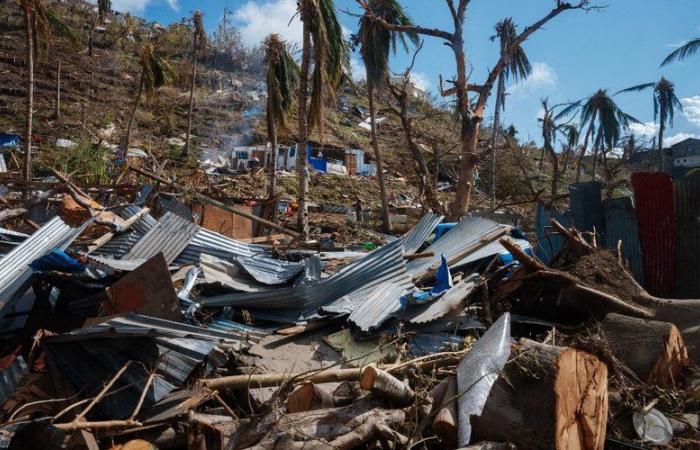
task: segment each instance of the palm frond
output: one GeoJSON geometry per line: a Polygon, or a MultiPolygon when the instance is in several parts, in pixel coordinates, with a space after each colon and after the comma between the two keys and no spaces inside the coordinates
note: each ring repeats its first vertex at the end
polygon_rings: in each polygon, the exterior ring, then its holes
{"type": "Polygon", "coordinates": [[[271,100],[269,104],[271,109],[268,113],[271,114],[276,123],[282,128],[286,128],[286,119],[292,108],[295,92],[299,77],[299,67],[290,52],[288,45],[277,34],[272,34],[266,39],[264,44],[266,57],[267,71],[267,86],[268,90],[267,94],[271,100]]]}
{"type": "Polygon", "coordinates": [[[623,89],[615,93],[614,95],[617,95],[622,93],[635,92],[640,92],[647,89],[655,87],[656,83],[652,82],[650,83],[646,83],[634,86],[629,88],[623,89]]]}
{"type": "Polygon", "coordinates": [[[579,109],[583,100],[577,100],[579,101],[572,102],[565,106],[559,113],[554,116],[555,121],[559,121],[564,118],[572,114],[579,109]]]}
{"type": "Polygon", "coordinates": [[[661,66],[664,66],[670,63],[678,60],[682,60],[694,54],[700,50],[700,38],[696,38],[687,42],[677,49],[671,53],[662,61],[661,66]]]}

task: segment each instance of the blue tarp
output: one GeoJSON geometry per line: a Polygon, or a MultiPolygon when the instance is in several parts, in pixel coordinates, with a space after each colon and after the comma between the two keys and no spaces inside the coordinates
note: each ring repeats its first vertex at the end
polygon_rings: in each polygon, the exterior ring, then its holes
{"type": "Polygon", "coordinates": [[[309,157],[309,162],[315,171],[326,173],[327,171],[327,160],[320,158],[313,158],[309,157]]]}
{"type": "Polygon", "coordinates": [[[84,271],[86,266],[82,263],[69,255],[64,251],[60,249],[53,249],[50,253],[39,258],[33,261],[30,265],[31,268],[36,271],[58,271],[72,273],[78,273],[84,271]]]}
{"type": "Polygon", "coordinates": [[[12,148],[20,146],[20,141],[21,137],[19,135],[13,134],[4,133],[0,133],[0,148],[8,147],[12,148]]]}

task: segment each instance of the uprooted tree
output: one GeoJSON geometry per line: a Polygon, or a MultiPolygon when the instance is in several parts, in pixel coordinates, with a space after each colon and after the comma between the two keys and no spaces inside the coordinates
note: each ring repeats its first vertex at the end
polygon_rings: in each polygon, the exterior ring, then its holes
{"type": "Polygon", "coordinates": [[[555,5],[546,15],[526,28],[511,41],[505,50],[500,52],[500,57],[488,74],[485,81],[482,85],[471,84],[468,80],[467,68],[468,63],[464,48],[464,30],[469,0],[460,0],[456,5],[454,0],[445,0],[454,24],[453,32],[416,25],[401,25],[389,23],[373,14],[367,0],[356,0],[364,9],[367,16],[389,30],[400,32],[420,34],[444,40],[454,53],[456,65],[456,78],[449,82],[455,86],[443,91],[443,96],[456,96],[458,111],[461,123],[460,133],[461,157],[455,197],[450,207],[450,214],[453,219],[463,216],[468,210],[474,172],[481,158],[477,151],[477,146],[480,126],[483,119],[488,99],[499,76],[505,70],[515,51],[520,48],[521,44],[544,25],[563,12],[570,10],[579,10],[588,11],[602,8],[591,4],[591,0],[582,0],[572,3],[556,0],[555,5]],[[469,96],[469,92],[477,93],[474,102],[469,96]]]}
{"type": "MultiPolygon", "coordinates": [[[[674,324],[684,338],[691,360],[697,361],[700,356],[700,299],[684,300],[658,298],[650,294],[638,284],[627,268],[619,246],[616,254],[610,250],[598,248],[594,239],[589,243],[578,230],[566,228],[557,222],[552,220],[553,227],[567,242],[548,267],[537,259],[524,253],[517,245],[507,239],[500,240],[502,244],[522,263],[522,267],[513,278],[501,286],[493,301],[498,302],[506,298],[518,299],[523,309],[537,310],[537,314],[561,322],[581,320],[591,316],[602,319],[612,313],[624,316],[674,324]]],[[[644,329],[640,328],[638,333],[645,333],[644,329]]]]}

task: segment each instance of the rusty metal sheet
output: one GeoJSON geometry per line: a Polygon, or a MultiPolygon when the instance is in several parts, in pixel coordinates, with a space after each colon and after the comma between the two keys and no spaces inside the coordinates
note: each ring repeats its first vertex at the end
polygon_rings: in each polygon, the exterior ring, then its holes
{"type": "Polygon", "coordinates": [[[115,315],[134,311],[148,316],[177,321],[182,319],[177,295],[171,280],[169,271],[162,252],[143,263],[140,267],[126,275],[107,289],[108,301],[103,302],[103,315],[115,315]]]}
{"type": "Polygon", "coordinates": [[[662,172],[654,173],[633,173],[632,178],[640,239],[643,253],[644,279],[644,287],[653,295],[664,297],[673,297],[675,293],[674,285],[676,280],[675,270],[676,260],[676,222],[674,206],[674,191],[670,175],[662,172]]]}
{"type": "Polygon", "coordinates": [[[677,240],[676,278],[677,298],[700,298],[700,180],[698,176],[675,182],[675,200],[677,240]]]}

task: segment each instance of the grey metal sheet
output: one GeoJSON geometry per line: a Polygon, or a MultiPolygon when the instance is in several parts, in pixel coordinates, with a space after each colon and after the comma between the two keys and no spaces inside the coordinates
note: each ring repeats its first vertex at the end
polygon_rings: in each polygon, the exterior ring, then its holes
{"type": "Polygon", "coordinates": [[[189,221],[193,221],[193,216],[191,208],[174,198],[160,194],[157,198],[158,208],[163,212],[170,212],[179,216],[189,221]]]}
{"type": "Polygon", "coordinates": [[[250,257],[256,255],[269,253],[264,246],[245,243],[231,239],[220,234],[200,227],[198,227],[197,231],[191,241],[180,254],[174,262],[181,265],[191,264],[199,261],[202,254],[214,256],[225,260],[229,260],[236,257],[250,257]]]}
{"type": "Polygon", "coordinates": [[[47,223],[0,260],[0,315],[6,315],[14,302],[18,299],[26,288],[26,284],[30,278],[32,271],[28,266],[32,261],[48,253],[54,248],[65,249],[84,229],[87,224],[74,230],[58,217],[55,217],[47,223]]]}
{"type": "Polygon", "coordinates": [[[574,226],[580,231],[587,231],[591,232],[595,229],[596,233],[603,237],[605,233],[605,223],[604,212],[602,202],[602,183],[595,181],[576,183],[569,186],[569,198],[571,218],[574,226]]]}
{"type": "Polygon", "coordinates": [[[478,276],[467,279],[458,283],[451,288],[439,298],[425,306],[420,306],[408,309],[401,317],[415,324],[421,324],[431,322],[441,318],[458,309],[463,305],[466,298],[474,289],[477,285],[478,276]]]}
{"type": "Polygon", "coordinates": [[[407,263],[406,267],[408,271],[414,278],[423,274],[432,267],[436,267],[440,262],[441,255],[444,255],[449,262],[454,255],[460,254],[465,248],[478,243],[482,240],[484,236],[506,228],[504,226],[484,218],[470,216],[465,218],[436,242],[425,249],[425,253],[434,253],[435,257],[416,259],[407,263]]]}
{"type": "Polygon", "coordinates": [[[409,255],[415,253],[435,229],[435,227],[443,221],[444,217],[440,215],[430,212],[423,216],[413,229],[408,232],[403,238],[404,252],[409,255]]]}
{"type": "Polygon", "coordinates": [[[172,263],[190,242],[197,231],[197,225],[169,212],[160,219],[155,227],[148,231],[129,252],[124,257],[124,259],[148,259],[162,252],[168,264],[172,263]]]}
{"type": "Polygon", "coordinates": [[[636,214],[630,197],[616,198],[606,199],[604,203],[606,226],[605,224],[606,232],[604,240],[605,246],[610,249],[616,249],[619,241],[622,241],[622,253],[624,257],[628,262],[632,273],[638,282],[643,283],[643,264],[641,244],[639,236],[639,229],[636,214]]]}
{"type": "MultiPolygon", "coordinates": [[[[469,255],[458,262],[452,265],[453,268],[472,263],[485,258],[494,257],[497,255],[504,253],[508,253],[508,250],[503,247],[497,240],[488,244],[484,247],[469,255]]],[[[527,249],[531,247],[529,241],[522,239],[515,239],[511,238],[510,240],[523,250],[527,249]]]]}
{"type": "Polygon", "coordinates": [[[677,247],[676,256],[676,282],[678,298],[700,298],[700,179],[693,177],[676,182],[674,187],[675,195],[676,223],[676,243],[677,247]]]}
{"type": "Polygon", "coordinates": [[[0,405],[2,405],[15,391],[19,385],[24,374],[28,372],[28,368],[22,356],[18,356],[10,366],[0,373],[0,405]]]}
{"type": "MultiPolygon", "coordinates": [[[[124,257],[144,235],[154,227],[158,222],[154,217],[149,214],[145,214],[125,232],[118,234],[107,243],[90,254],[93,255],[108,257],[119,259],[124,257]]],[[[135,205],[128,205],[118,213],[125,220],[140,212],[142,208],[135,205]]]]}
{"type": "Polygon", "coordinates": [[[0,152],[0,173],[5,173],[8,171],[3,152],[0,152]]]}
{"type": "Polygon", "coordinates": [[[349,296],[351,299],[356,300],[350,302],[356,305],[350,313],[348,320],[356,325],[363,331],[371,331],[381,326],[384,322],[403,309],[401,297],[410,292],[411,281],[407,274],[405,277],[399,277],[395,282],[394,280],[388,281],[368,291],[363,290],[349,296]]]}
{"type": "Polygon", "coordinates": [[[303,262],[292,262],[277,260],[261,256],[255,257],[240,257],[235,259],[235,262],[247,273],[258,282],[268,285],[278,285],[285,284],[298,275],[303,271],[305,266],[303,262]]]}
{"type": "Polygon", "coordinates": [[[378,249],[344,267],[332,276],[316,282],[304,283],[298,286],[276,289],[258,293],[240,293],[200,299],[200,303],[206,306],[231,306],[261,309],[294,320],[304,316],[314,314],[319,307],[330,304],[335,301],[353,304],[362,297],[350,295],[362,290],[366,292],[387,282],[398,281],[403,290],[397,290],[396,295],[401,295],[412,288],[412,284],[406,274],[402,243],[397,241],[378,249]]]}
{"type": "Polygon", "coordinates": [[[269,287],[261,284],[252,279],[249,275],[240,273],[243,271],[237,265],[231,262],[223,260],[214,256],[203,254],[200,260],[200,267],[204,277],[203,284],[219,284],[230,289],[243,292],[260,292],[269,290],[269,287]]]}
{"type": "Polygon", "coordinates": [[[551,227],[551,221],[553,218],[565,226],[571,226],[571,216],[569,211],[561,212],[553,209],[539,202],[536,208],[536,217],[535,224],[537,244],[536,254],[544,263],[548,263],[561,248],[564,242],[564,238],[554,232],[551,227]]]}

